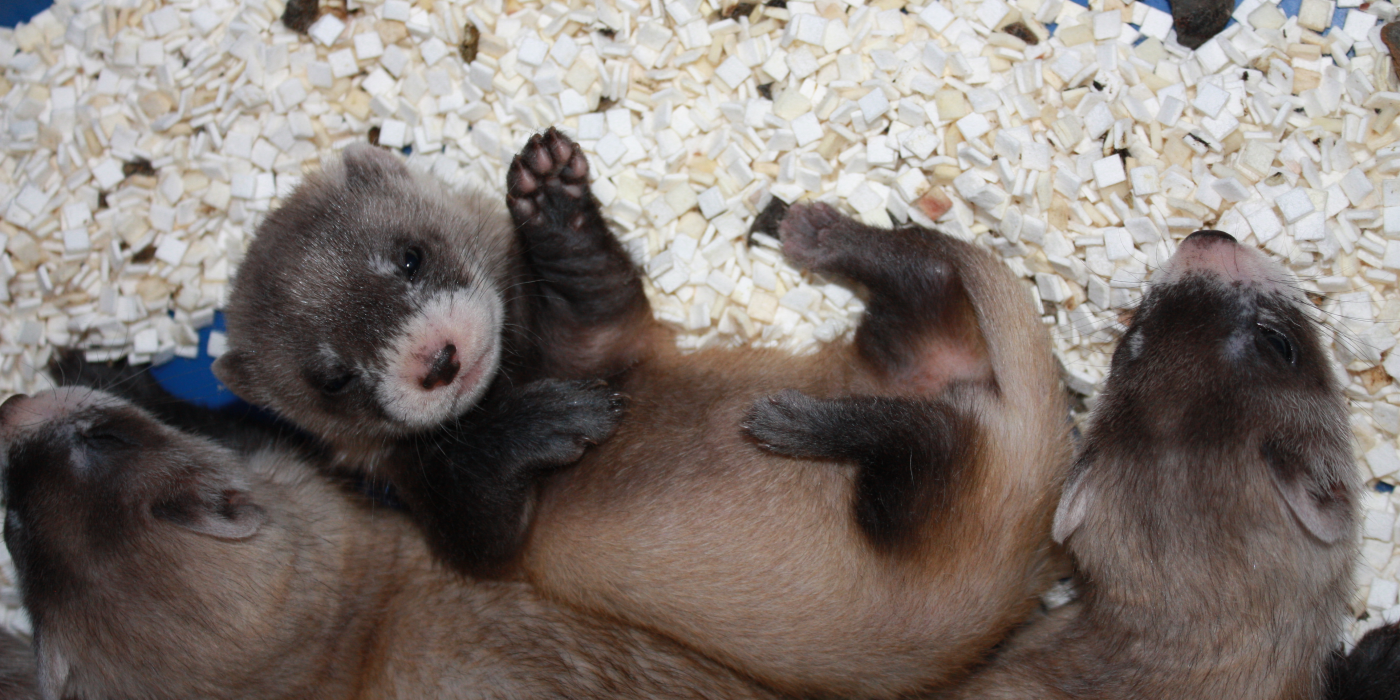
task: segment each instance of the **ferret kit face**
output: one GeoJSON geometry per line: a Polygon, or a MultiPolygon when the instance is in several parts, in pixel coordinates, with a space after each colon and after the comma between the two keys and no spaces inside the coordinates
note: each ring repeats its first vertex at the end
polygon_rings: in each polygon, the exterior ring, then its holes
{"type": "Polygon", "coordinates": [[[232,454],[207,441],[191,439],[150,419],[145,413],[120,400],[86,389],[77,388],[9,399],[0,410],[0,456],[7,506],[5,541],[15,560],[24,601],[34,624],[41,685],[45,698],[88,697],[102,693],[136,697],[149,692],[127,666],[139,657],[147,674],[170,678],[172,696],[209,694],[210,685],[180,685],[179,679],[203,677],[207,683],[222,672],[288,651],[272,633],[256,644],[223,649],[229,641],[254,632],[247,627],[255,622],[227,598],[236,594],[255,606],[269,595],[268,586],[287,555],[241,544],[262,530],[269,513],[251,500],[248,475],[232,454]],[[130,628],[138,618],[147,634],[133,635],[130,628]],[[183,628],[181,635],[162,633],[183,628]],[[193,627],[182,620],[201,620],[193,627]]]}
{"type": "Polygon", "coordinates": [[[1054,536],[1065,543],[1079,570],[1080,599],[1021,632],[962,697],[1323,698],[1325,674],[1347,610],[1355,551],[1357,472],[1353,464],[1343,398],[1297,283],[1282,267],[1223,233],[1208,231],[1191,235],[1155,278],[1115,353],[1106,387],[1093,411],[1081,453],[1056,515],[1054,536]]]}
{"type": "MultiPolygon", "coordinates": [[[[1065,406],[1048,338],[1018,280],[986,251],[917,226],[894,231],[865,227],[820,204],[794,206],[779,227],[786,256],[806,268],[856,281],[869,289],[868,311],[853,343],[837,343],[809,358],[770,350],[718,349],[683,355],[652,315],[636,270],[609,230],[588,188],[588,164],[577,145],[553,130],[531,139],[509,169],[507,202],[515,228],[424,222],[426,230],[450,232],[463,258],[493,267],[469,270],[463,292],[485,279],[521,281],[497,286],[504,317],[500,379],[465,416],[444,415],[444,426],[410,436],[375,466],[400,475],[428,474],[412,490],[447,497],[427,505],[443,532],[466,534],[453,523],[478,509],[462,505],[491,476],[491,449],[462,457],[463,434],[537,434],[528,411],[506,424],[493,418],[511,406],[509,386],[607,376],[629,401],[628,416],[575,466],[516,480],[516,508],[495,513],[522,537],[493,558],[510,561],[546,596],[580,610],[664,634],[786,693],[892,697],[954,682],[1031,609],[1048,580],[1048,534],[1054,494],[1070,461],[1065,406]]],[[[228,311],[232,357],[219,371],[236,392],[265,403],[343,449],[354,447],[340,432],[360,419],[385,425],[377,393],[336,416],[339,394],[298,378],[328,351],[306,342],[272,354],[260,350],[272,338],[308,333],[279,319],[340,317],[335,308],[372,309],[402,288],[373,281],[372,256],[340,243],[309,250],[298,225],[353,239],[377,236],[376,227],[333,225],[352,187],[342,174],[362,167],[369,154],[354,151],[324,176],[312,176],[261,229],[237,275],[228,311]],[[337,280],[336,298],[271,288],[296,283],[295,275],[337,280]],[[281,271],[287,260],[307,260],[308,271],[281,271]]],[[[475,198],[432,204],[448,195],[385,163],[384,195],[427,212],[474,210],[482,221],[497,221],[498,210],[475,198]]],[[[337,358],[381,336],[375,318],[366,312],[341,338],[326,336],[337,358]]],[[[467,549],[493,546],[478,536],[467,549]]]]}
{"type": "Polygon", "coordinates": [[[500,362],[506,312],[501,291],[516,283],[510,223],[498,206],[447,195],[435,181],[411,174],[396,157],[367,145],[348,148],[343,158],[305,186],[285,206],[272,213],[261,229],[279,234],[258,236],[241,269],[239,282],[228,309],[231,336],[241,340],[219,362],[219,372],[250,401],[276,407],[283,415],[319,434],[397,436],[435,426],[466,411],[484,393],[500,362]],[[479,243],[468,248],[458,244],[464,237],[479,243]]]}
{"type": "Polygon", "coordinates": [[[85,388],[65,388],[35,396],[11,398],[0,410],[0,470],[8,506],[4,537],[16,563],[23,600],[34,624],[40,694],[44,700],[130,698],[616,698],[765,698],[771,695],[713,663],[658,638],[570,613],[539,600],[526,584],[479,583],[440,569],[399,514],[369,508],[318,475],[295,455],[274,446],[246,455],[162,424],[124,400],[85,388]]]}

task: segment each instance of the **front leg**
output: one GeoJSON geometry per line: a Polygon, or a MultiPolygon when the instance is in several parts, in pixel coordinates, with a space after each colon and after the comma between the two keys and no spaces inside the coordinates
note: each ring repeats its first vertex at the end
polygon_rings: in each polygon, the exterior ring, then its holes
{"type": "Polygon", "coordinates": [[[791,389],[755,401],[741,427],[767,451],[791,457],[852,461],[858,465],[855,513],[859,526],[874,545],[886,551],[900,550],[917,544],[930,519],[950,516],[960,494],[972,486],[969,482],[974,468],[978,429],[974,418],[949,400],[929,400],[904,397],[856,396],[827,399],[815,398],[791,389]]]}
{"type": "Polygon", "coordinates": [[[489,398],[457,423],[406,442],[392,455],[390,479],[425,533],[434,553],[453,567],[477,577],[498,577],[515,561],[528,526],[533,497],[540,479],[578,460],[587,446],[607,439],[623,416],[624,399],[600,381],[541,380],[516,391],[503,391],[489,398]]]}
{"type": "Polygon", "coordinates": [[[532,137],[509,168],[507,201],[539,290],[532,300],[532,316],[540,341],[541,370],[548,376],[575,378],[612,375],[637,361],[645,350],[651,314],[638,271],[607,225],[589,187],[589,164],[580,146],[553,128],[532,137]]]}

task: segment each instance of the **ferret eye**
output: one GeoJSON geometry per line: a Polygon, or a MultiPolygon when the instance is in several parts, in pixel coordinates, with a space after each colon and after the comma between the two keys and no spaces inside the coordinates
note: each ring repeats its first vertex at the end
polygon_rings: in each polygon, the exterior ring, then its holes
{"type": "Polygon", "coordinates": [[[99,450],[112,449],[135,446],[137,444],[127,436],[117,431],[97,426],[81,432],[79,436],[88,447],[99,450]]]}
{"type": "Polygon", "coordinates": [[[334,395],[339,393],[345,389],[355,378],[355,374],[348,371],[335,376],[323,382],[320,387],[322,392],[329,395],[334,395]]]}
{"type": "Polygon", "coordinates": [[[400,269],[408,281],[414,280],[421,266],[424,255],[422,251],[415,247],[410,247],[404,250],[402,259],[400,263],[400,269]]]}
{"type": "Polygon", "coordinates": [[[1290,340],[1282,333],[1270,327],[1261,324],[1257,326],[1264,339],[1274,351],[1278,353],[1282,359],[1290,364],[1294,364],[1296,360],[1296,355],[1295,350],[1290,340]]]}

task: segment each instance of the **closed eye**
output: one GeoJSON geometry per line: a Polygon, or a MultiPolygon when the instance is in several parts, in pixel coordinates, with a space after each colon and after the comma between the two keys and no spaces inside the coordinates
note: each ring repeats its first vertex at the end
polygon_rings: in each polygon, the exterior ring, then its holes
{"type": "Polygon", "coordinates": [[[98,426],[90,428],[79,433],[79,438],[89,447],[95,449],[110,449],[132,447],[138,446],[137,442],[128,435],[118,430],[98,426]]]}
{"type": "Polygon", "coordinates": [[[1268,345],[1285,361],[1291,365],[1296,364],[1297,354],[1292,342],[1285,334],[1269,326],[1262,324],[1257,324],[1260,334],[1268,345]]]}
{"type": "Polygon", "coordinates": [[[322,382],[320,387],[321,391],[329,395],[337,394],[343,391],[357,377],[353,371],[348,371],[341,374],[336,375],[322,382]]]}

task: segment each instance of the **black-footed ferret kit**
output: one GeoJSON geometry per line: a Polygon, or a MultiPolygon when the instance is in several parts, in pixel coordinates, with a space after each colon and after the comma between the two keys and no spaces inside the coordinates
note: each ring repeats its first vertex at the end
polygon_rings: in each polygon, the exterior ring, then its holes
{"type": "Polygon", "coordinates": [[[502,364],[529,366],[529,283],[512,225],[501,207],[476,194],[447,192],[434,180],[411,173],[396,155],[361,144],[304,185],[264,222],[239,269],[227,311],[231,349],[213,365],[218,376],[245,400],[268,407],[330,443],[343,468],[368,471],[393,483],[441,558],[471,574],[497,574],[517,552],[538,475],[576,461],[586,445],[605,439],[621,416],[622,400],[599,381],[525,381],[523,371],[500,378],[502,364]]]}
{"type": "Polygon", "coordinates": [[[523,582],[480,582],[440,567],[403,514],[375,507],[338,486],[273,438],[246,453],[168,426],[124,400],[91,389],[71,387],[6,401],[0,409],[0,471],[8,506],[4,532],[34,630],[34,654],[6,637],[0,647],[0,689],[21,693],[10,697],[87,700],[118,698],[336,699],[539,698],[774,698],[772,694],[715,663],[658,636],[591,618],[547,602],[523,582]]]}
{"type": "Polygon", "coordinates": [[[1053,533],[1075,560],[1080,598],[1026,627],[956,698],[1325,698],[1328,662],[1338,641],[1352,589],[1359,477],[1353,462],[1345,402],[1304,297],[1291,274],[1266,256],[1222,233],[1204,230],[1187,238],[1155,278],[1119,345],[1056,514],[1053,533]]]}
{"type": "MultiPolygon", "coordinates": [[[[494,394],[537,382],[608,377],[630,403],[617,432],[568,469],[520,471],[537,477],[538,491],[495,512],[521,533],[518,568],[547,598],[671,637],[781,691],[817,695],[893,696],[952,684],[1030,612],[1048,581],[1049,524],[1070,456],[1064,398],[1046,332],[1020,282],[989,251],[915,226],[891,231],[861,225],[820,204],[794,206],[779,226],[785,254],[803,267],[859,282],[869,290],[868,310],[852,342],[836,343],[808,357],[761,349],[714,349],[682,355],[668,329],[654,320],[637,271],[610,232],[588,187],[588,162],[576,145],[554,130],[532,138],[508,172],[510,223],[502,209],[479,196],[451,194],[389,154],[362,147],[308,180],[262,225],[236,275],[228,308],[230,351],[215,368],[233,390],[278,412],[348,453],[369,448],[389,476],[428,472],[416,489],[444,495],[442,520],[461,512],[481,475],[492,463],[454,452],[453,440],[496,413],[494,394]]],[[[495,433],[531,432],[524,411],[495,433]]]]}

